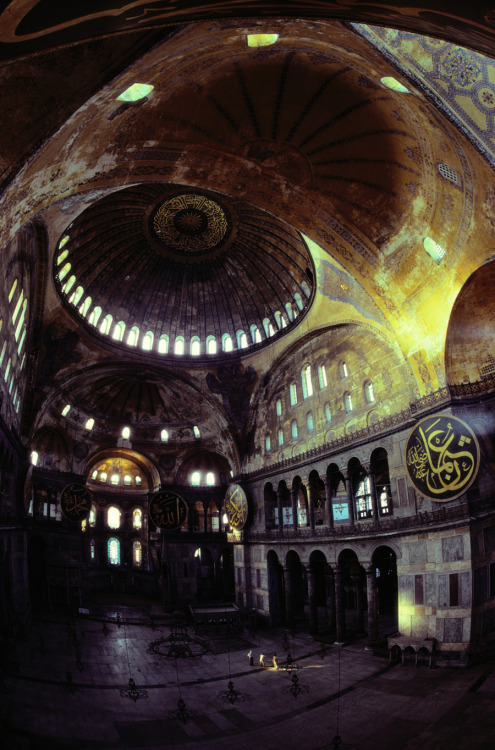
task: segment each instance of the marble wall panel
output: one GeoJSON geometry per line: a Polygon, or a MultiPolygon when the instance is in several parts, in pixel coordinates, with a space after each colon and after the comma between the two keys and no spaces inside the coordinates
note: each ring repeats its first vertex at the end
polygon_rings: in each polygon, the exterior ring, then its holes
{"type": "Polygon", "coordinates": [[[438,607],[445,607],[449,606],[449,595],[448,582],[447,575],[443,574],[438,574],[438,607]]]}
{"type": "Polygon", "coordinates": [[[443,620],[444,626],[443,642],[448,643],[459,643],[463,641],[463,618],[446,618],[443,620]]]}
{"type": "Polygon", "coordinates": [[[425,573],[425,605],[430,606],[437,606],[437,596],[436,573],[425,573]]]}
{"type": "Polygon", "coordinates": [[[426,562],[426,543],[422,540],[417,542],[412,542],[408,545],[409,549],[409,564],[421,564],[426,562]]]}
{"type": "Polygon", "coordinates": [[[472,601],[471,573],[469,571],[465,571],[460,574],[460,593],[459,602],[462,608],[466,608],[471,607],[472,601]]]}
{"type": "Polygon", "coordinates": [[[443,562],[452,562],[462,560],[464,559],[464,550],[463,537],[459,536],[455,536],[453,537],[446,537],[442,539],[442,558],[443,562]]]}

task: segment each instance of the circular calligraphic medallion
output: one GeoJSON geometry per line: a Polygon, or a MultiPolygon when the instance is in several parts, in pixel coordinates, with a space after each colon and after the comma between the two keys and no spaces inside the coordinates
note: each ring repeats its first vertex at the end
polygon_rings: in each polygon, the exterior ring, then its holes
{"type": "Polygon", "coordinates": [[[452,500],[465,492],[476,478],[479,466],[480,451],[478,441],[473,431],[464,421],[450,415],[436,414],[425,418],[416,425],[407,438],[405,449],[405,458],[408,475],[415,488],[425,496],[439,502],[452,500]]]}
{"type": "Polygon", "coordinates": [[[230,229],[229,218],[225,208],[215,200],[205,195],[193,193],[185,193],[166,199],[155,212],[152,221],[152,228],[155,236],[171,250],[186,255],[202,254],[215,250],[228,237],[230,229]]]}
{"type": "Polygon", "coordinates": [[[157,493],[151,498],[149,509],[149,516],[153,523],[158,527],[165,530],[175,530],[180,529],[187,517],[187,504],[180,496],[173,492],[164,490],[157,493]]]}
{"type": "Polygon", "coordinates": [[[66,486],[63,490],[61,495],[60,504],[61,511],[64,518],[70,521],[80,522],[87,518],[91,509],[91,501],[92,497],[90,492],[83,484],[73,483],[66,486]]]}
{"type": "Polygon", "coordinates": [[[231,484],[227,489],[225,499],[225,511],[227,514],[230,524],[234,529],[241,530],[244,526],[247,520],[248,512],[248,502],[244,491],[240,485],[236,484],[231,484]]]}

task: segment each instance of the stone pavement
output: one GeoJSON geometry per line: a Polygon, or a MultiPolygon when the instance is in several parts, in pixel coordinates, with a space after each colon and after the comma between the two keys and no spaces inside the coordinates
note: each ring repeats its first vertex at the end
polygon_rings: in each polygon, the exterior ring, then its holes
{"type": "Polygon", "coordinates": [[[55,618],[36,623],[28,640],[13,646],[6,674],[0,684],[0,748],[7,750],[100,750],[210,749],[269,750],[278,748],[316,750],[331,746],[337,732],[342,739],[341,749],[351,745],[362,750],[484,750],[495,745],[495,675],[493,661],[466,669],[445,669],[395,665],[365,649],[365,640],[342,646],[322,646],[304,632],[288,637],[285,630],[262,630],[219,639],[208,636],[189,645],[192,656],[183,659],[167,655],[171,649],[170,625],[158,622],[153,629],[146,623],[79,618],[73,622],[55,618]],[[267,657],[267,665],[275,651],[283,667],[287,645],[299,668],[294,672],[258,667],[261,650],[267,657]],[[121,691],[129,688],[129,678],[133,679],[140,694],[136,701],[121,691]],[[175,714],[181,697],[189,716],[185,724],[175,714]],[[252,645],[255,653],[255,667],[249,667],[247,653],[252,645]],[[233,688],[234,703],[227,701],[230,680],[233,688]]]}

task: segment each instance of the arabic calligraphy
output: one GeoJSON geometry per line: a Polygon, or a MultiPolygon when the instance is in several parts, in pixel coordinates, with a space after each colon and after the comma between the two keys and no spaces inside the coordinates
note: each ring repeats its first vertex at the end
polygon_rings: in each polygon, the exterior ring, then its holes
{"type": "Polygon", "coordinates": [[[232,484],[227,489],[224,504],[225,502],[225,511],[227,514],[231,527],[238,530],[242,529],[246,522],[248,514],[248,505],[246,496],[244,491],[240,485],[232,484]]]}
{"type": "Polygon", "coordinates": [[[149,514],[151,521],[158,527],[165,530],[176,530],[180,528],[186,520],[187,516],[187,503],[178,495],[170,491],[163,491],[155,494],[150,501],[149,514]]]}
{"type": "Polygon", "coordinates": [[[466,491],[476,477],[479,465],[479,446],[475,434],[465,422],[453,416],[437,414],[426,418],[416,425],[408,437],[405,450],[406,466],[411,482],[422,494],[437,501],[445,501],[454,499],[466,491]]]}
{"type": "Polygon", "coordinates": [[[91,507],[91,494],[87,488],[81,484],[73,483],[65,487],[61,494],[60,505],[61,511],[64,517],[70,521],[82,521],[88,517],[91,507]]]}

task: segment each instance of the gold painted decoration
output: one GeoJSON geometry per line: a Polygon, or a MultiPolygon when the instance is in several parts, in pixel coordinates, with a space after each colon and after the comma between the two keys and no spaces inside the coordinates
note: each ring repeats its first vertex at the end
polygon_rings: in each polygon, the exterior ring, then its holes
{"type": "Polygon", "coordinates": [[[225,499],[225,511],[228,517],[230,525],[233,529],[241,530],[244,526],[247,520],[248,512],[248,504],[245,492],[239,484],[231,484],[227,489],[225,499]]]}
{"type": "Polygon", "coordinates": [[[156,526],[162,529],[171,531],[180,529],[187,517],[187,504],[179,495],[171,491],[164,490],[157,493],[151,498],[149,509],[149,517],[156,526]]]}
{"type": "Polygon", "coordinates": [[[61,493],[60,506],[63,517],[67,520],[77,522],[81,522],[88,518],[91,508],[92,495],[85,485],[77,483],[73,483],[66,486],[61,493]]]}
{"type": "Polygon", "coordinates": [[[229,224],[225,210],[219,203],[204,195],[187,193],[172,197],[161,204],[153,218],[153,229],[160,240],[173,250],[188,254],[204,253],[215,249],[225,238],[229,228],[229,224]]]}
{"type": "Polygon", "coordinates": [[[406,442],[405,453],[406,467],[411,482],[420,493],[436,501],[449,501],[463,494],[476,478],[479,466],[480,452],[478,441],[472,429],[462,420],[450,415],[436,414],[421,420],[410,433],[406,442]]]}

